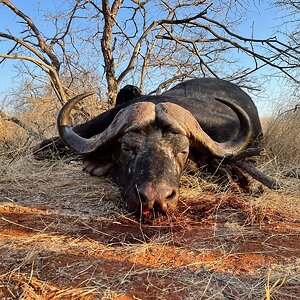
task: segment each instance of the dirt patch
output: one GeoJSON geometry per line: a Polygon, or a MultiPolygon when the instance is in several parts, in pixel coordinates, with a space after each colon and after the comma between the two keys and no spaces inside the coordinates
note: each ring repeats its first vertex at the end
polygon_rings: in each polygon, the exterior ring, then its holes
{"type": "MultiPolygon", "coordinates": [[[[76,299],[76,290],[79,294],[78,299],[91,299],[97,294],[90,292],[83,298],[84,291],[89,292],[96,282],[118,294],[123,293],[132,298],[149,299],[184,299],[191,291],[185,280],[195,277],[199,273],[225,274],[235,276],[260,276],[275,264],[288,265],[300,257],[300,227],[286,223],[277,223],[277,225],[256,225],[248,226],[223,222],[215,222],[204,219],[203,223],[198,222],[199,216],[193,211],[197,218],[193,220],[186,215],[186,222],[165,220],[163,225],[146,225],[127,218],[117,221],[100,221],[92,217],[84,218],[54,214],[42,210],[8,206],[0,206],[0,237],[2,246],[0,251],[2,259],[0,266],[3,272],[3,285],[10,286],[10,291],[17,299],[27,290],[49,298],[54,295],[58,299],[68,299],[59,294],[62,289],[72,291],[71,299],[76,299]],[[184,274],[187,276],[183,282],[178,281],[184,274]]],[[[4,287],[4,295],[8,296],[7,292],[4,287]]]]}
{"type": "Polygon", "coordinates": [[[167,217],[148,218],[141,221],[127,214],[122,208],[121,199],[114,185],[107,179],[92,178],[80,173],[79,166],[58,164],[42,170],[37,163],[32,174],[20,171],[12,177],[6,172],[6,178],[1,180],[0,195],[0,299],[228,299],[263,299],[268,293],[275,299],[297,299],[300,292],[300,223],[297,209],[282,211],[267,201],[266,192],[260,196],[197,191],[197,197],[183,198],[176,213],[167,217]],[[43,173],[47,173],[47,186],[44,178],[43,173]],[[58,171],[62,176],[57,180],[58,171]]]}

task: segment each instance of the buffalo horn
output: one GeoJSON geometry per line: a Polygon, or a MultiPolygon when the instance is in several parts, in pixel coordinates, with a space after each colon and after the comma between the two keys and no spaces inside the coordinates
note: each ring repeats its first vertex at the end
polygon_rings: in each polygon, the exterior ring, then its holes
{"type": "Polygon", "coordinates": [[[156,105],[150,102],[140,102],[129,106],[119,111],[110,125],[104,131],[90,139],[86,139],[75,133],[69,125],[70,112],[79,101],[93,94],[93,92],[88,92],[77,96],[67,102],[61,110],[58,116],[58,129],[60,136],[65,144],[76,152],[83,154],[91,153],[115,141],[123,134],[131,130],[138,130],[157,120],[178,132],[186,135],[191,142],[192,147],[201,153],[221,157],[237,153],[245,148],[248,144],[252,135],[252,129],[251,122],[246,112],[239,106],[227,100],[217,98],[217,100],[229,106],[238,116],[240,123],[240,130],[234,139],[226,142],[220,143],[215,141],[207,134],[203,130],[193,115],[187,110],[175,104],[167,102],[156,105]]]}
{"type": "Polygon", "coordinates": [[[59,134],[64,143],[70,148],[76,152],[82,154],[86,154],[91,153],[115,141],[123,134],[130,130],[136,130],[149,124],[155,120],[155,104],[148,102],[142,102],[131,105],[119,111],[109,126],[101,133],[89,139],[85,139],[74,132],[72,128],[68,125],[71,111],[77,103],[88,96],[92,95],[94,93],[88,92],[77,96],[69,100],[61,110],[58,116],[57,123],[59,134]]]}
{"type": "Polygon", "coordinates": [[[192,146],[197,151],[206,154],[212,155],[216,157],[223,157],[237,153],[245,148],[248,144],[252,135],[252,128],[250,119],[246,112],[239,106],[229,101],[221,99],[216,99],[230,107],[238,116],[240,123],[240,130],[233,140],[220,143],[213,140],[201,127],[195,118],[190,112],[175,104],[171,103],[162,103],[158,104],[156,110],[157,118],[162,120],[165,123],[172,124],[173,127],[180,128],[182,133],[186,134],[189,139],[192,146]]]}

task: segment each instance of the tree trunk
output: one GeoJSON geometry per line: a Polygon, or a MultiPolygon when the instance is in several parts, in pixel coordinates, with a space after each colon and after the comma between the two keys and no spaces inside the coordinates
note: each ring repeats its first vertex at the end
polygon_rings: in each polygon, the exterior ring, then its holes
{"type": "Polygon", "coordinates": [[[115,67],[115,63],[111,46],[113,33],[113,29],[115,22],[115,17],[118,11],[123,0],[115,0],[113,3],[111,9],[109,6],[109,0],[102,0],[102,7],[104,19],[104,24],[103,33],[101,41],[101,47],[104,59],[105,70],[107,83],[108,93],[108,104],[113,107],[115,104],[117,93],[119,86],[119,84],[116,78],[115,67]]]}
{"type": "Polygon", "coordinates": [[[114,78],[109,77],[107,76],[108,89],[108,93],[107,95],[108,99],[108,103],[110,107],[114,107],[116,102],[116,99],[119,88],[119,86],[114,78]]]}

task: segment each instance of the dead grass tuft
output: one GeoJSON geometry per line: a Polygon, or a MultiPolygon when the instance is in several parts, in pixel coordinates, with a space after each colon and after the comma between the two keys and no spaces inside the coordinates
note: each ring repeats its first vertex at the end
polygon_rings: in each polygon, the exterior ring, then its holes
{"type": "Polygon", "coordinates": [[[268,125],[265,130],[265,139],[264,143],[266,148],[270,154],[269,159],[265,163],[265,168],[274,173],[279,173],[286,177],[293,178],[299,178],[300,174],[300,133],[299,129],[300,119],[300,110],[290,111],[270,120],[268,125]]]}
{"type": "Polygon", "coordinates": [[[121,198],[118,189],[112,182],[110,178],[104,178],[99,182],[98,178],[94,178],[82,172],[81,163],[75,161],[67,164],[63,161],[49,162],[39,162],[30,157],[23,157],[11,163],[10,160],[2,160],[2,173],[5,179],[0,180],[1,182],[0,192],[6,195],[6,199],[12,203],[19,202],[14,198],[21,196],[22,200],[28,202],[29,206],[34,207],[42,207],[43,200],[47,199],[48,204],[51,204],[53,208],[62,209],[68,214],[79,213],[83,215],[91,214],[95,214],[103,216],[110,216],[116,214],[113,212],[123,213],[121,206],[121,198]],[[85,203],[93,203],[94,207],[86,206],[85,203]]]}
{"type": "Polygon", "coordinates": [[[13,273],[9,275],[9,280],[1,283],[5,286],[6,293],[10,295],[12,299],[33,300],[46,300],[51,299],[56,300],[60,299],[73,300],[94,300],[97,293],[97,288],[61,288],[61,287],[52,285],[47,282],[38,279],[34,276],[30,276],[29,279],[27,274],[17,273],[18,274],[13,273]]]}
{"type": "Polygon", "coordinates": [[[0,115],[0,157],[6,157],[12,159],[23,156],[34,143],[34,139],[28,135],[26,131],[12,122],[1,119],[0,115]]]}

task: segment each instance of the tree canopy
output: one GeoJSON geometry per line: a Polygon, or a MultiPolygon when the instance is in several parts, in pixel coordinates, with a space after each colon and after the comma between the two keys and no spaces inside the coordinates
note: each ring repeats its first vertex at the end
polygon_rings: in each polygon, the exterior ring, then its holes
{"type": "MultiPolygon", "coordinates": [[[[83,90],[95,88],[89,79],[96,78],[102,82],[107,91],[108,104],[114,105],[117,92],[123,83],[133,83],[148,93],[159,93],[175,82],[194,77],[218,77],[232,81],[240,85],[255,88],[251,81],[256,72],[267,66],[279,75],[289,79],[298,84],[297,73],[299,66],[299,30],[294,26],[287,26],[288,30],[280,33],[281,39],[274,35],[261,38],[254,29],[245,35],[240,33],[240,26],[250,8],[249,1],[161,0],[128,0],[100,1],[94,0],[52,1],[57,4],[44,13],[40,12],[40,16],[47,24],[47,30],[40,29],[39,22],[20,9],[11,0],[0,0],[0,9],[2,14],[10,12],[15,16],[16,27],[0,31],[1,49],[5,49],[0,55],[0,65],[9,59],[24,61],[26,75],[34,77],[46,75],[61,105],[71,96],[78,92],[78,84],[83,90]]],[[[294,15],[299,13],[299,3],[287,0],[272,3],[279,8],[291,9],[294,15]]],[[[31,10],[38,9],[34,5],[31,10]]]]}

